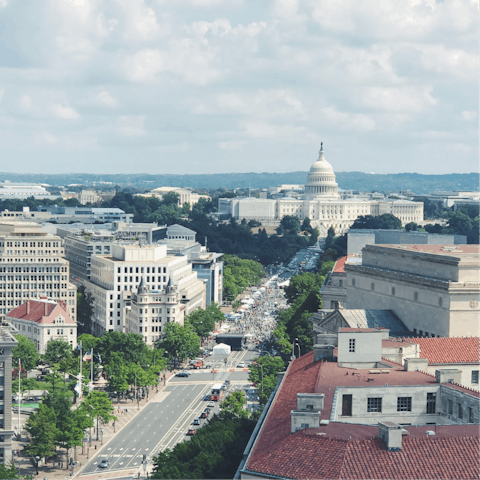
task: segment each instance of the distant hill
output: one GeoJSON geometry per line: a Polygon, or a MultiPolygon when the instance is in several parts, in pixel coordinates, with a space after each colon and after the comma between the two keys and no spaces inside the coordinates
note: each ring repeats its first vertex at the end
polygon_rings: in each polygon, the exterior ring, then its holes
{"type": "MultiPolygon", "coordinates": [[[[74,184],[91,185],[96,181],[111,182],[120,186],[129,186],[143,188],[155,188],[161,186],[171,186],[201,188],[267,188],[283,184],[304,184],[307,179],[307,172],[298,171],[286,173],[251,173],[160,175],[138,174],[110,174],[106,175],[90,174],[30,174],[0,173],[0,181],[45,183],[53,185],[65,185],[74,184]]],[[[479,190],[479,173],[427,175],[413,173],[383,174],[374,174],[359,172],[337,172],[336,177],[340,188],[347,190],[358,190],[367,192],[389,190],[395,191],[408,189],[417,194],[429,193],[436,189],[443,190],[479,190]]]]}

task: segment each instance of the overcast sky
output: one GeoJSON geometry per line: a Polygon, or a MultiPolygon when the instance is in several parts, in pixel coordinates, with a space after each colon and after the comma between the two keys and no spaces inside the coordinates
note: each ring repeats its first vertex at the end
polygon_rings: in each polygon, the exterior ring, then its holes
{"type": "Polygon", "coordinates": [[[99,0],[0,0],[0,172],[176,173],[277,172],[307,170],[318,155],[320,141],[324,141],[325,155],[336,171],[447,173],[478,171],[477,4],[470,0],[99,0]]]}

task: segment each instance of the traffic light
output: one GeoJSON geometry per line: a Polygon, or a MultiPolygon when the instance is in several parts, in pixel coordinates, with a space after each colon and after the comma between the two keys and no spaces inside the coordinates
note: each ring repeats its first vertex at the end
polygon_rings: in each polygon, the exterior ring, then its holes
{"type": "Polygon", "coordinates": [[[143,462],[147,461],[146,460],[146,454],[143,454],[143,462]]]}

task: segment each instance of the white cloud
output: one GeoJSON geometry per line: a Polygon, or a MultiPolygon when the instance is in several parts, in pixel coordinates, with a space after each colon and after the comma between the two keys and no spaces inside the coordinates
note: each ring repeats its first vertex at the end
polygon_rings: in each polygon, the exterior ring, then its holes
{"type": "Polygon", "coordinates": [[[118,120],[118,130],[120,134],[129,137],[136,137],[141,136],[146,134],[144,127],[145,115],[131,115],[129,116],[121,116],[118,120]]]}
{"type": "Polygon", "coordinates": [[[96,96],[96,100],[102,105],[110,107],[115,107],[118,105],[118,101],[113,97],[110,94],[110,93],[106,91],[102,91],[96,96]]]}
{"type": "Polygon", "coordinates": [[[20,99],[19,100],[19,104],[20,108],[24,111],[31,111],[33,107],[33,104],[30,96],[28,95],[22,95],[20,99]]]}
{"type": "Polygon", "coordinates": [[[305,127],[299,127],[291,125],[276,125],[265,122],[258,122],[253,121],[249,122],[245,122],[243,125],[244,132],[247,136],[260,138],[283,139],[290,137],[297,137],[305,131],[305,127]]]}
{"type": "Polygon", "coordinates": [[[50,133],[46,132],[41,132],[36,135],[35,139],[35,143],[38,145],[56,145],[60,142],[59,141],[58,137],[50,133]]]}
{"type": "Polygon", "coordinates": [[[351,129],[359,131],[368,131],[375,130],[376,124],[374,120],[366,115],[362,114],[342,112],[335,107],[326,107],[321,110],[321,112],[328,123],[333,122],[337,128],[349,130],[351,129]]]}
{"type": "Polygon", "coordinates": [[[465,110],[461,112],[461,118],[466,121],[471,122],[476,121],[476,120],[478,116],[477,111],[471,110],[465,110]]]}
{"type": "Polygon", "coordinates": [[[59,103],[56,103],[50,107],[53,114],[57,117],[61,119],[70,120],[75,120],[79,118],[80,118],[80,116],[76,110],[71,107],[67,106],[65,106],[59,103]]]}

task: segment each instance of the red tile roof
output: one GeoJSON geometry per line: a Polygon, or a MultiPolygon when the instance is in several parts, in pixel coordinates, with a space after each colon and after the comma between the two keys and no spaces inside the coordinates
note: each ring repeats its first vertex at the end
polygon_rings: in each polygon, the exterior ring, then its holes
{"type": "Polygon", "coordinates": [[[340,328],[339,329],[339,333],[362,333],[377,332],[381,329],[373,328],[354,328],[346,327],[342,327],[340,328]]]}
{"type": "Polygon", "coordinates": [[[35,300],[27,300],[25,303],[17,307],[7,314],[7,317],[13,319],[26,320],[41,324],[53,324],[55,319],[58,315],[62,315],[65,321],[65,324],[76,324],[66,311],[66,306],[64,302],[59,300],[59,302],[35,300]]]}
{"type": "MultiPolygon", "coordinates": [[[[325,397],[320,419],[329,421],[336,387],[349,386],[383,385],[387,380],[389,385],[437,385],[435,377],[419,372],[405,372],[402,366],[383,360],[382,361],[393,366],[388,374],[375,376],[372,383],[366,384],[368,369],[339,368],[336,362],[313,362],[313,352],[309,352],[291,363],[256,440],[245,467],[249,471],[289,478],[348,479],[461,479],[479,478],[478,441],[478,425],[446,425],[437,428],[437,435],[426,439],[425,431],[436,427],[407,427],[410,434],[408,438],[403,437],[403,452],[388,452],[380,441],[371,439],[378,436],[378,428],[374,426],[332,422],[315,430],[308,430],[308,435],[303,432],[290,433],[291,422],[290,412],[296,409],[296,393],[323,393],[325,397]],[[351,375],[354,371],[361,375],[351,375]]],[[[448,383],[448,387],[479,397],[479,393],[448,383]]]]}
{"type": "Polygon", "coordinates": [[[479,337],[460,337],[456,338],[430,337],[421,337],[419,338],[405,338],[404,340],[412,343],[416,343],[420,345],[420,357],[428,360],[430,364],[468,363],[479,363],[479,358],[480,344],[479,337]]]}
{"type": "Polygon", "coordinates": [[[345,269],[344,269],[346,261],[348,257],[348,255],[343,257],[342,257],[336,261],[332,271],[336,273],[344,273],[345,271],[345,269]]]}

